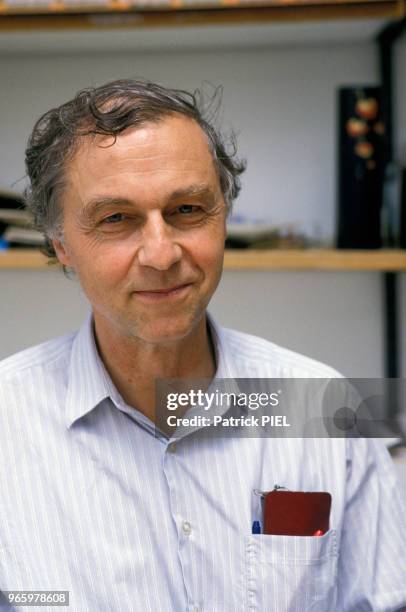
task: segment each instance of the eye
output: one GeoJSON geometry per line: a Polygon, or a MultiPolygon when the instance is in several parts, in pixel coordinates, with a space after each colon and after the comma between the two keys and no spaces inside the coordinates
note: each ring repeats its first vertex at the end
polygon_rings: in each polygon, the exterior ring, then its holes
{"type": "Polygon", "coordinates": [[[183,215],[187,214],[186,215],[197,211],[199,207],[194,205],[189,204],[185,204],[178,207],[177,211],[181,214],[183,215]]]}
{"type": "Polygon", "coordinates": [[[123,221],[124,217],[125,216],[121,213],[115,213],[103,219],[104,224],[105,223],[112,224],[117,223],[123,221]]]}

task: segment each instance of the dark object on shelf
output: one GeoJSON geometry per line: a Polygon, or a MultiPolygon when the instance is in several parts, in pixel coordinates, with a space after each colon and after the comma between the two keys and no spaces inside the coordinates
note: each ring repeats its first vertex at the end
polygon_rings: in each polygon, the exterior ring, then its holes
{"type": "MultiPolygon", "coordinates": [[[[385,25],[376,38],[379,55],[379,64],[380,80],[382,88],[382,104],[383,120],[385,125],[384,144],[384,165],[392,162],[394,158],[394,122],[393,103],[395,86],[394,71],[394,50],[396,41],[400,38],[406,29],[406,16],[385,25]]],[[[385,342],[384,346],[385,354],[385,377],[390,378],[397,378],[400,372],[399,361],[399,340],[398,275],[394,272],[386,272],[384,276],[384,304],[385,342]]],[[[401,412],[401,406],[398,402],[393,404],[390,416],[395,416],[401,412]]]]}
{"type": "Polygon", "coordinates": [[[381,88],[369,86],[339,88],[339,160],[338,183],[338,231],[337,244],[338,248],[368,249],[381,247],[380,223],[384,168],[384,137],[385,129],[382,118],[381,101],[381,88]]]}
{"type": "Polygon", "coordinates": [[[251,246],[247,241],[242,238],[227,237],[225,243],[225,248],[228,249],[246,249],[250,247],[251,246]]]}
{"type": "MultiPolygon", "coordinates": [[[[22,196],[13,192],[6,190],[0,189],[0,211],[5,209],[10,210],[16,210],[18,211],[24,208],[23,200],[22,196]]],[[[9,224],[8,220],[4,219],[0,214],[0,236],[9,224]]]]}
{"type": "Polygon", "coordinates": [[[403,168],[402,173],[401,186],[400,209],[400,248],[406,248],[406,168],[403,168]]]}
{"type": "Polygon", "coordinates": [[[236,222],[227,222],[227,236],[225,246],[230,249],[299,249],[311,246],[316,246],[314,240],[312,241],[302,233],[290,225],[278,226],[267,224],[236,222]]]}
{"type": "Polygon", "coordinates": [[[382,247],[387,248],[399,248],[401,241],[401,201],[402,179],[402,167],[397,163],[391,161],[386,164],[383,186],[383,191],[381,215],[381,235],[382,247]]]}
{"type": "Polygon", "coordinates": [[[24,208],[24,203],[23,196],[15,192],[14,192],[0,188],[0,208],[12,208],[17,209],[24,208]]]}
{"type": "Polygon", "coordinates": [[[0,189],[0,237],[2,240],[4,249],[6,244],[11,248],[35,248],[44,244],[44,237],[37,231],[33,227],[33,221],[32,214],[25,208],[23,197],[19,194],[13,192],[0,189]]]}

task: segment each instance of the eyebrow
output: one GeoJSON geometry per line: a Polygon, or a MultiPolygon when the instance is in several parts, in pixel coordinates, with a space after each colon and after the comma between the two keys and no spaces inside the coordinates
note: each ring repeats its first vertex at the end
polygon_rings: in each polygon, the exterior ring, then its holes
{"type": "MultiPolygon", "coordinates": [[[[119,205],[123,206],[132,206],[137,202],[124,198],[105,196],[96,196],[84,205],[80,212],[80,215],[89,218],[96,214],[101,210],[109,206],[119,205]]],[[[193,184],[187,187],[178,189],[170,194],[167,199],[167,203],[179,200],[186,197],[194,197],[201,196],[212,205],[216,199],[213,190],[205,184],[193,184]]]]}

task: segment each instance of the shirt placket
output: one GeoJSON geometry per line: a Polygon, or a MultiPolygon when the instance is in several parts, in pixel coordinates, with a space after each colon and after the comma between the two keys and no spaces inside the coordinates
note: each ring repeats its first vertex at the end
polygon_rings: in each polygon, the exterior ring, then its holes
{"type": "Polygon", "coordinates": [[[169,509],[176,528],[178,539],[178,552],[182,575],[186,601],[185,608],[185,612],[202,612],[201,600],[198,589],[198,585],[193,573],[193,559],[196,558],[196,539],[197,517],[191,516],[186,501],[188,489],[184,473],[182,479],[179,478],[177,461],[180,450],[180,442],[171,442],[167,446],[163,459],[163,469],[168,488],[169,496],[169,509]]]}

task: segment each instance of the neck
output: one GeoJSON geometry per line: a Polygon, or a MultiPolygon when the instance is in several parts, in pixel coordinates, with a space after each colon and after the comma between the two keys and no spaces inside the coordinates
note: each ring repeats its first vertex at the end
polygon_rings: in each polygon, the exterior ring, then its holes
{"type": "Polygon", "coordinates": [[[215,374],[215,358],[207,328],[206,319],[204,315],[199,323],[186,337],[162,344],[154,344],[145,342],[137,338],[123,335],[94,313],[94,324],[95,338],[99,354],[113,382],[126,403],[131,406],[136,408],[155,423],[155,379],[176,378],[213,378],[215,374]]]}

